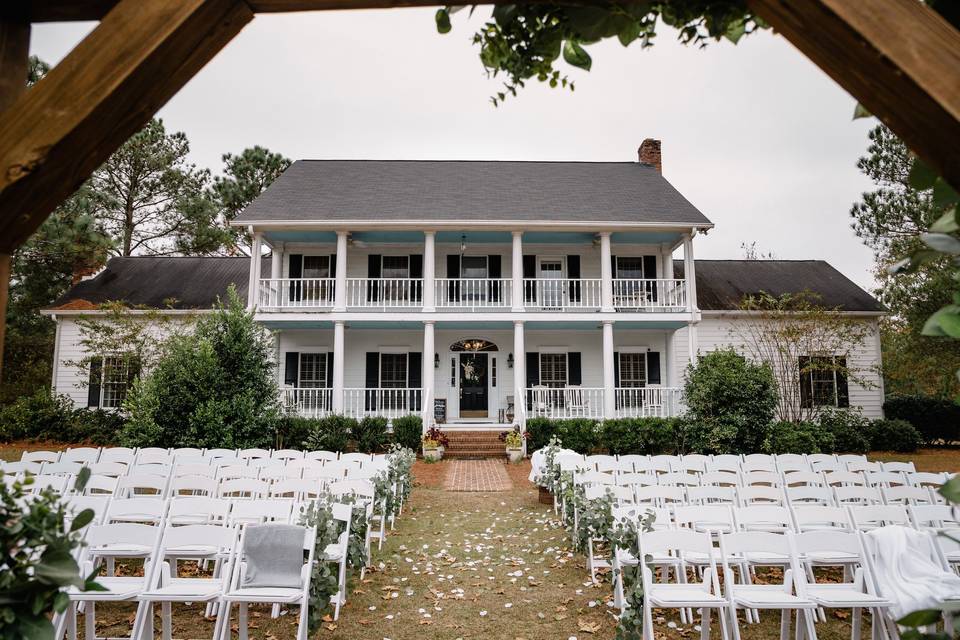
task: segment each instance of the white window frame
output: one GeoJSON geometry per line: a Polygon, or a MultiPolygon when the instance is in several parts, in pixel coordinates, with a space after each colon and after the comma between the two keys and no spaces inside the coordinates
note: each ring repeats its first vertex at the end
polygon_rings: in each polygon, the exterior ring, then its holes
{"type": "Polygon", "coordinates": [[[114,382],[108,383],[113,387],[122,386],[122,393],[118,396],[120,401],[116,404],[106,404],[108,384],[107,377],[107,359],[114,359],[127,362],[124,356],[119,354],[106,354],[98,356],[100,363],[100,372],[98,408],[105,409],[121,409],[126,396],[130,389],[129,370],[128,366],[123,366],[124,379],[122,383],[114,382]]]}
{"type": "Polygon", "coordinates": [[[544,365],[544,356],[562,356],[564,377],[563,380],[563,386],[550,388],[566,388],[569,384],[569,360],[567,351],[544,350],[539,351],[539,382],[541,386],[548,386],[544,381],[543,377],[544,365]]]}
{"type": "Polygon", "coordinates": [[[459,265],[460,279],[489,279],[489,255],[484,254],[480,255],[472,254],[461,254],[460,256],[459,265]],[[463,263],[465,258],[475,259],[482,258],[484,262],[485,275],[479,278],[469,278],[464,275],[464,267],[463,263]]]}
{"type": "Polygon", "coordinates": [[[409,388],[409,354],[407,350],[400,351],[396,350],[388,350],[379,352],[378,373],[378,380],[379,388],[383,389],[400,388],[404,389],[409,388]],[[384,370],[383,363],[383,355],[398,356],[403,356],[404,362],[404,378],[403,385],[399,387],[388,387],[384,386],[384,381],[383,374],[384,370]]]}
{"type": "Polygon", "coordinates": [[[620,269],[619,264],[621,259],[635,259],[640,261],[640,269],[641,275],[639,279],[655,279],[657,274],[650,275],[645,272],[644,261],[644,255],[616,255],[615,257],[613,273],[613,278],[620,279],[620,269]]]}
{"type": "Polygon", "coordinates": [[[302,254],[301,275],[301,279],[327,279],[332,278],[332,262],[330,254],[306,253],[302,254]],[[327,262],[327,271],[328,275],[324,277],[310,276],[309,277],[305,275],[306,271],[306,258],[325,258],[327,262]]]}
{"type": "Polygon", "coordinates": [[[329,365],[327,361],[329,357],[329,350],[325,349],[311,348],[298,351],[297,384],[297,388],[328,388],[332,387],[332,381],[327,379],[327,373],[329,365]],[[322,373],[324,385],[317,387],[303,387],[302,368],[304,355],[323,355],[323,364],[322,373]]]}
{"type": "Polygon", "coordinates": [[[410,254],[380,254],[380,277],[386,279],[410,279],[410,254]],[[399,277],[397,276],[385,276],[385,266],[384,261],[388,258],[402,258],[406,260],[406,276],[399,277]]]}
{"type": "MultiPolygon", "coordinates": [[[[810,384],[810,399],[812,407],[832,407],[839,408],[839,397],[838,372],[835,368],[828,371],[820,371],[812,370],[802,375],[809,376],[810,384]],[[832,401],[828,402],[821,402],[816,391],[814,375],[830,376],[832,384],[832,401]]],[[[806,355],[811,361],[816,358],[829,359],[833,361],[835,367],[837,359],[843,359],[847,356],[840,354],[824,354],[806,355]]],[[[802,389],[802,379],[800,383],[802,389]]]]}
{"type": "Polygon", "coordinates": [[[619,354],[616,364],[618,369],[617,374],[620,382],[619,386],[622,388],[645,388],[649,386],[648,379],[648,366],[647,355],[650,349],[646,348],[622,348],[616,350],[619,354]],[[642,355],[643,365],[642,364],[643,382],[641,386],[624,385],[625,378],[621,366],[622,360],[624,355],[632,356],[633,355],[642,355]]]}

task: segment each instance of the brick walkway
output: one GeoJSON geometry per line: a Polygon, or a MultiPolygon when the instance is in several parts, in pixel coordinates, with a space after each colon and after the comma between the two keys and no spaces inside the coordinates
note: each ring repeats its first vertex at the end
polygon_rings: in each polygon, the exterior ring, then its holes
{"type": "Polygon", "coordinates": [[[452,460],[449,464],[444,482],[444,488],[451,491],[483,492],[488,491],[506,491],[513,487],[505,468],[505,462],[498,460],[452,460]]]}

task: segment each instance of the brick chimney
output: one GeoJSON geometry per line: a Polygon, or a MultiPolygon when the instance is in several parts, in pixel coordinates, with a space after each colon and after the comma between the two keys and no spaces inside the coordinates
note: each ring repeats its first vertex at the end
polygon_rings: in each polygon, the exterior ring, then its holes
{"type": "Polygon", "coordinates": [[[648,138],[643,140],[638,151],[639,162],[652,166],[660,173],[662,173],[661,154],[661,141],[657,139],[648,138]]]}

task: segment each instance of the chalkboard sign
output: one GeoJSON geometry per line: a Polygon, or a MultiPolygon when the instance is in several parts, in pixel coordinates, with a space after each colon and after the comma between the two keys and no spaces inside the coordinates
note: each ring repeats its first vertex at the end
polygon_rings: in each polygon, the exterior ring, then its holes
{"type": "Polygon", "coordinates": [[[446,422],[447,408],[447,402],[446,398],[434,398],[434,421],[438,424],[442,424],[446,422]]]}

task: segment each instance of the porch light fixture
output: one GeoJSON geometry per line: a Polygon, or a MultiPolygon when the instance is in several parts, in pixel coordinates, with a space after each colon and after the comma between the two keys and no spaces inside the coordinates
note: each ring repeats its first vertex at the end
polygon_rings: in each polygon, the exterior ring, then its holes
{"type": "Polygon", "coordinates": [[[514,365],[514,357],[512,352],[508,354],[507,362],[508,368],[512,369],[514,365]]]}
{"type": "Polygon", "coordinates": [[[466,238],[465,234],[462,234],[461,239],[460,250],[461,256],[465,253],[466,245],[466,238]]]}
{"type": "Polygon", "coordinates": [[[439,353],[435,353],[434,361],[434,365],[436,369],[440,369],[440,360],[439,353]]]}

